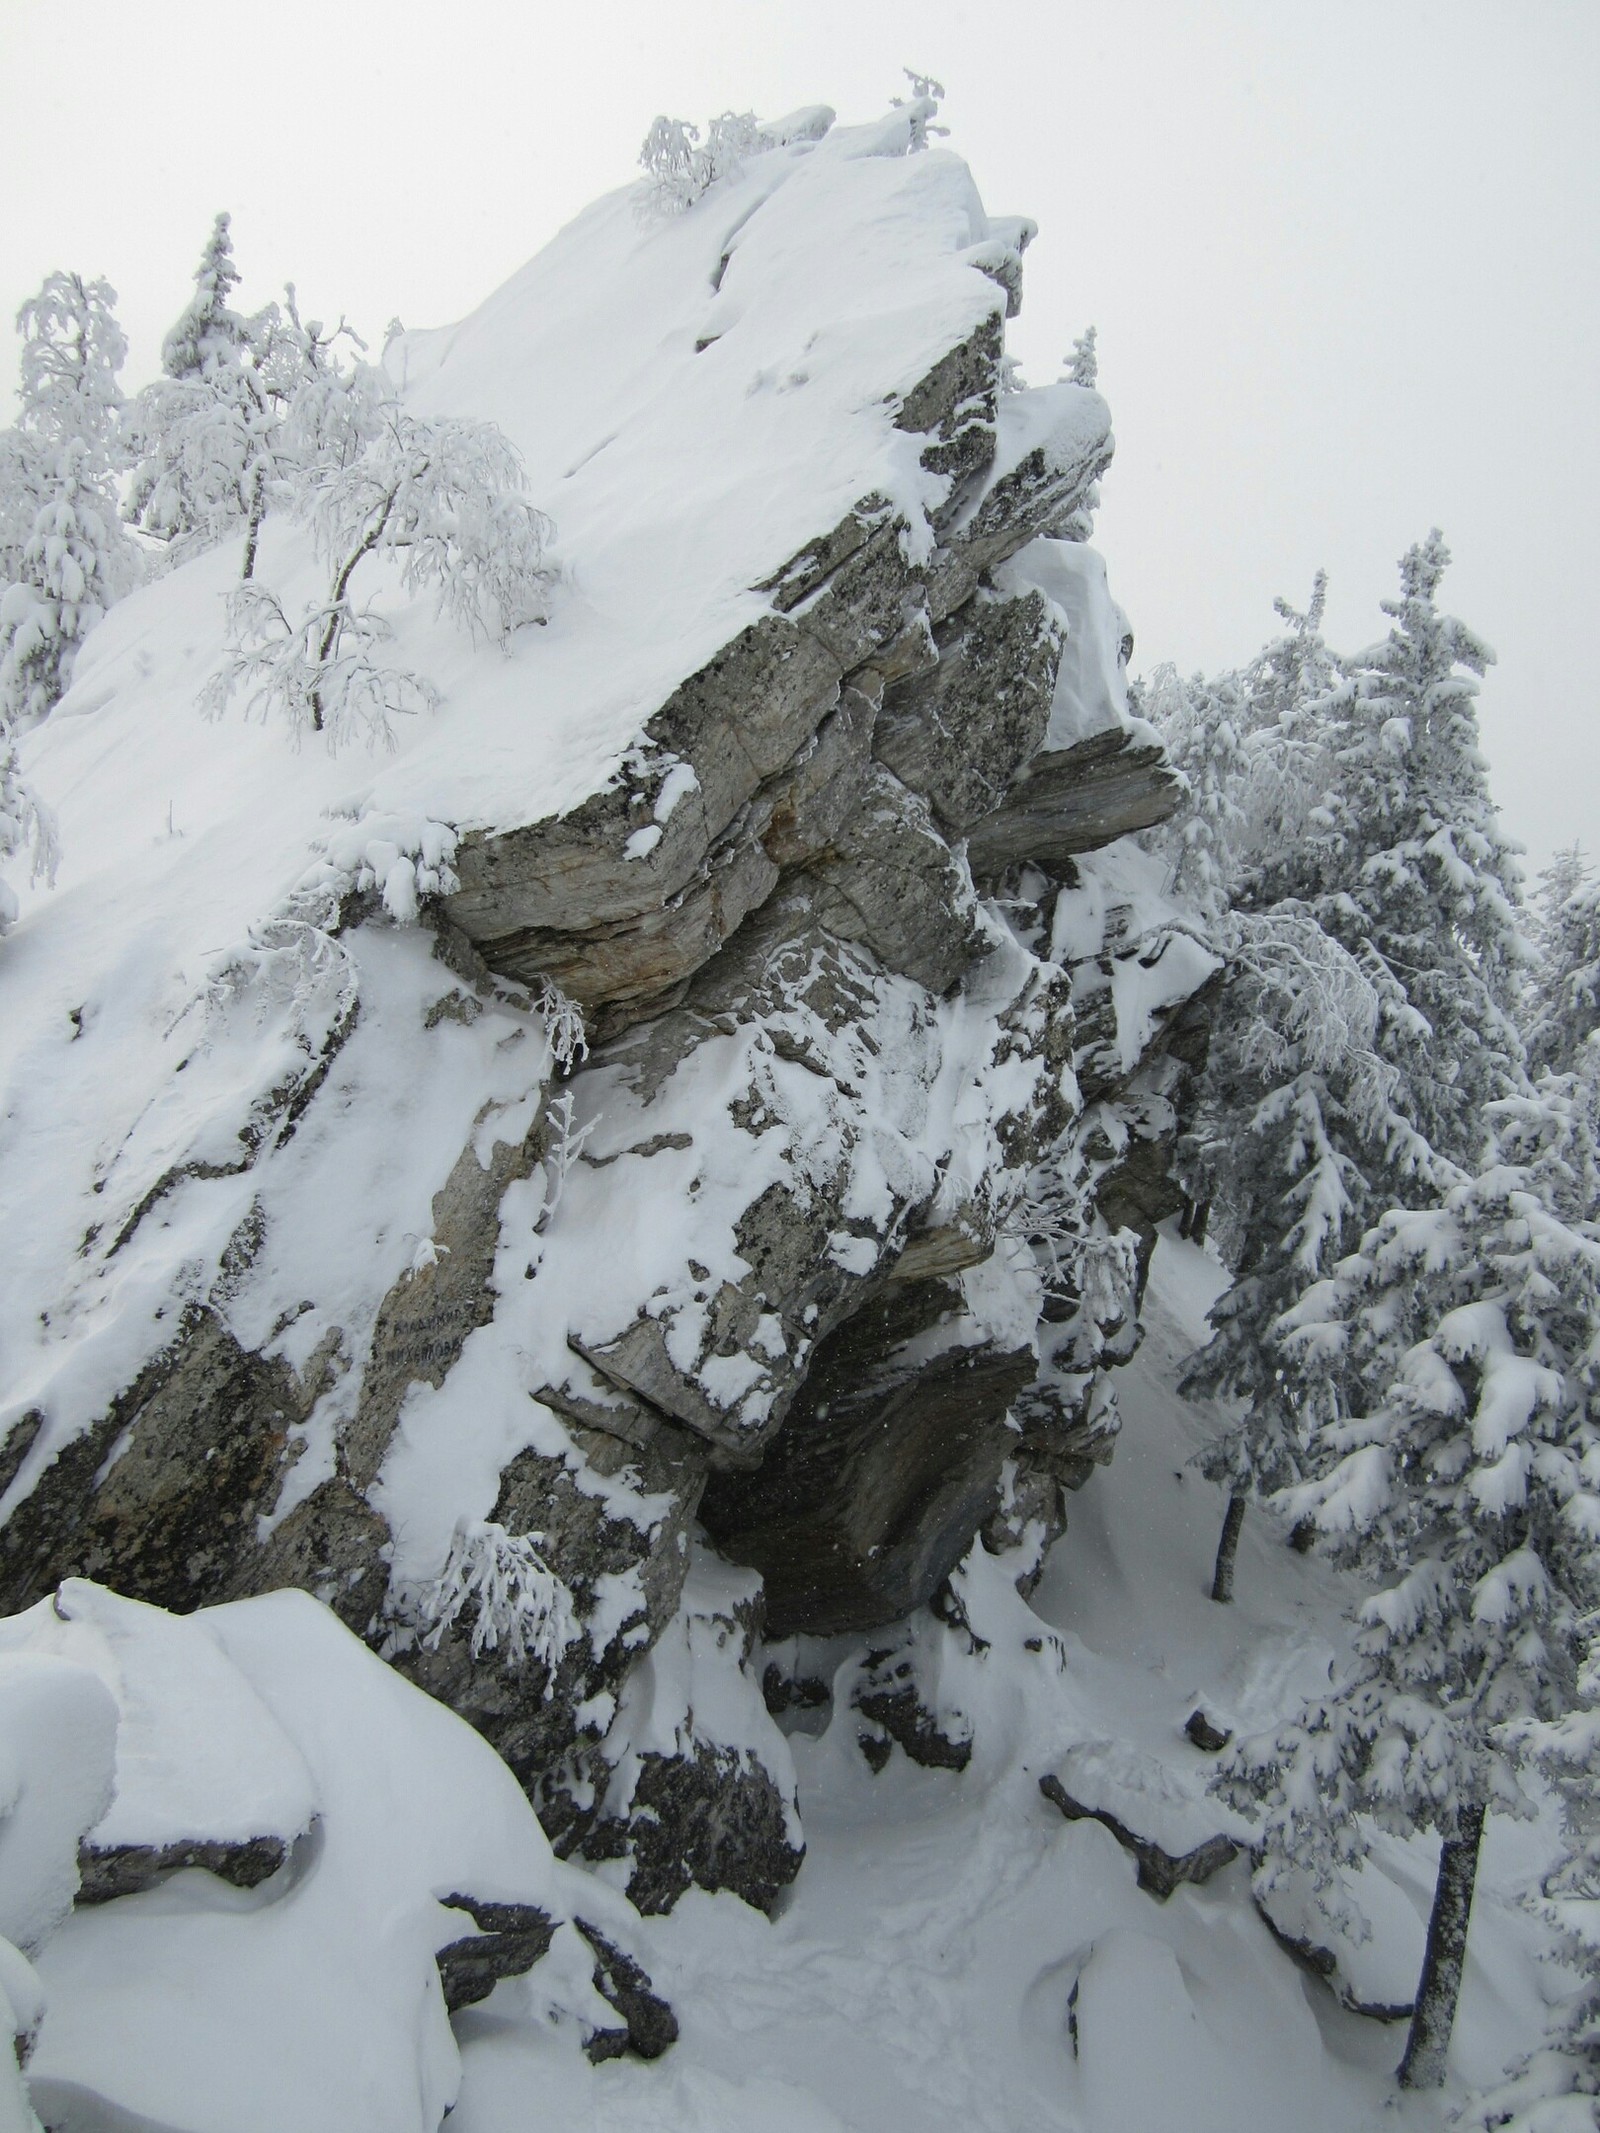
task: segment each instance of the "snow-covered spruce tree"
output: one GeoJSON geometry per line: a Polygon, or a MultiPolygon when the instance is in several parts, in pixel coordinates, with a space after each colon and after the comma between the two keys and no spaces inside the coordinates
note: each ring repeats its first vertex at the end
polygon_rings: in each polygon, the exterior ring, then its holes
{"type": "Polygon", "coordinates": [[[1530,979],[1527,1021],[1527,1045],[1530,1070],[1571,1073],[1600,1023],[1600,888],[1577,845],[1560,853],[1540,878],[1533,935],[1536,959],[1530,979]]]}
{"type": "Polygon", "coordinates": [[[78,647],[102,614],[137,579],[138,558],[122,527],[116,503],[121,397],[118,375],[127,346],[114,314],[115,293],[105,281],[57,272],[20,309],[17,322],[22,341],[19,422],[0,442],[0,712],[16,728],[45,716],[69,684],[78,647]]]}
{"type": "Polygon", "coordinates": [[[281,470],[279,445],[286,400],[283,372],[297,335],[274,304],[248,319],[232,309],[228,299],[240,278],[232,256],[229,216],[218,214],[196,273],[194,295],[163,344],[163,375],[138,395],[128,426],[138,460],[129,496],[129,521],[166,548],[172,561],[245,530],[241,577],[253,577],[260,528],[281,470]]]}
{"type": "Polygon", "coordinates": [[[1226,961],[1225,990],[1192,1127],[1179,1150],[1192,1214],[1188,1233],[1203,1236],[1212,1205],[1235,1281],[1212,1315],[1216,1332],[1185,1380],[1187,1391],[1242,1404],[1237,1418],[1200,1463],[1229,1492],[1212,1584],[1213,1599],[1231,1600],[1237,1547],[1248,1503],[1298,1477],[1314,1409],[1276,1345],[1275,1323],[1310,1283],[1328,1270],[1369,1213],[1370,1178],[1387,1165],[1404,1169],[1424,1155],[1390,1104],[1394,1082],[1373,1048],[1383,999],[1373,974],[1324,932],[1313,909],[1291,896],[1271,900],[1256,889],[1262,860],[1300,831],[1320,806],[1325,768],[1322,717],[1337,685],[1336,667],[1319,634],[1326,586],[1319,575],[1306,613],[1276,603],[1290,629],[1240,671],[1184,683],[1163,669],[1140,697],[1189,788],[1185,805],[1156,839],[1171,865],[1171,892],[1189,905],[1226,961]]]}
{"type": "Polygon", "coordinates": [[[1314,908],[1324,928],[1354,954],[1379,962],[1390,983],[1378,1048],[1402,1075],[1396,1107],[1441,1156],[1471,1169],[1482,1155],[1482,1108],[1520,1085],[1524,1060],[1517,1025],[1517,995],[1528,952],[1519,929],[1519,873],[1490,798],[1475,709],[1477,682],[1494,655],[1465,625],[1439,611],[1435,594],[1450,556],[1436,530],[1401,560],[1401,595],[1383,606],[1395,623],[1386,640],[1344,663],[1344,677],[1320,714],[1326,789],[1296,835],[1262,850],[1246,898],[1253,908],[1291,895],[1314,908]]]}
{"type": "Polygon", "coordinates": [[[1559,1721],[1573,1704],[1585,1620],[1600,1602],[1600,1445],[1593,1378],[1600,1353],[1600,1233],[1554,1214],[1551,1169],[1565,1163],[1571,1119],[1523,1098],[1506,1112],[1489,1107],[1490,1162],[1428,1211],[1386,1213],[1355,1253],[1287,1315],[1286,1352],[1344,1387],[1344,1418],[1324,1428],[1322,1470],[1287,1493],[1286,1509],[1314,1520],[1336,1558],[1379,1588],[1358,1608],[1355,1665],[1345,1681],[1277,1733],[1240,1743],[1218,1782],[1239,1809],[1262,1816],[1266,1878],[1294,1864],[1326,1888],[1363,1849],[1358,1813],[1397,1833],[1436,1828],[1443,1845],[1424,1964],[1399,2080],[1409,2088],[1441,2083],[1457,2001],[1482,1831],[1490,1811],[1529,1812],[1518,1778],[1517,1728],[1559,1721]]]}
{"type": "Polygon", "coordinates": [[[1098,385],[1097,330],[1092,323],[1081,336],[1075,338],[1065,374],[1067,381],[1092,390],[1098,385]]]}
{"type": "Polygon", "coordinates": [[[17,577],[0,598],[0,716],[16,728],[44,718],[69,686],[78,646],[126,586],[118,568],[121,527],[105,479],[97,474],[90,446],[75,438],[57,455],[46,501],[40,507],[22,549],[17,577]]]}
{"type": "Polygon", "coordinates": [[[1238,1418],[1201,1455],[1201,1470],[1229,1495],[1210,1590],[1217,1602],[1231,1601],[1237,1548],[1248,1504],[1291,1485],[1304,1474],[1312,1432],[1328,1415],[1326,1377],[1300,1371],[1280,1343],[1278,1323],[1313,1283],[1332,1269],[1370,1193],[1369,1175],[1404,1159],[1431,1168],[1392,1106],[1395,1077],[1373,1048],[1382,1003],[1368,975],[1303,906],[1285,902],[1262,914],[1234,913],[1213,934],[1228,958],[1227,989],[1208,1064],[1203,1102],[1188,1154],[1228,1206],[1227,1232],[1234,1241],[1234,1282],[1212,1310],[1213,1336],[1183,1379],[1184,1393],[1239,1404],[1238,1418]]]}
{"type": "Polygon", "coordinates": [[[1553,1959],[1578,1979],[1576,1992],[1568,1992],[1547,2038],[1507,2072],[1509,2078],[1477,2097],[1463,2114],[1463,2124],[1480,2133],[1590,2133],[1600,2124],[1600,1790],[1594,1779],[1600,1763],[1600,1645],[1591,1643],[1579,1675],[1580,1706],[1553,1723],[1532,1721],[1517,1729],[1520,1746],[1537,1761],[1563,1809],[1562,1846],[1534,1904],[1554,1934],[1553,1959]]]}
{"type": "Polygon", "coordinates": [[[1211,681],[1197,674],[1185,682],[1171,665],[1163,665],[1142,685],[1136,685],[1137,711],[1159,727],[1169,759],[1186,786],[1183,804],[1159,838],[1170,865],[1169,893],[1209,926],[1220,925],[1232,907],[1242,864],[1241,851],[1251,829],[1245,806],[1249,771],[1245,741],[1252,720],[1241,677],[1231,672],[1211,681]]]}
{"type": "Polygon", "coordinates": [[[551,572],[544,555],[550,524],[525,498],[526,477],[517,451],[495,425],[451,418],[427,420],[408,414],[379,370],[363,364],[347,379],[332,373],[309,380],[297,396],[289,422],[294,504],[330,573],[327,596],[310,610],[292,615],[268,585],[243,583],[230,598],[230,641],[225,663],[202,696],[206,709],[217,715],[240,688],[260,715],[284,714],[297,733],[324,732],[332,746],[356,735],[374,742],[392,740],[391,719],[432,706],[437,694],[426,678],[380,661],[391,631],[382,613],[358,600],[352,581],[368,559],[393,559],[405,591],[434,590],[441,613],[474,635],[504,643],[516,629],[543,617],[551,572]]]}

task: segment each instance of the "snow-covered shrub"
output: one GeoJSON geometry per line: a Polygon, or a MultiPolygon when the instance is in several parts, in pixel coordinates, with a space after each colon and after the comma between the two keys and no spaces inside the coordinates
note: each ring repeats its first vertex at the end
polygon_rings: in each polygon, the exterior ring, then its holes
{"type": "Polygon", "coordinates": [[[552,530],[549,520],[525,498],[526,472],[513,443],[493,423],[446,417],[425,419],[405,411],[382,372],[362,364],[351,380],[311,391],[294,419],[297,442],[304,440],[303,415],[315,425],[318,447],[304,452],[296,479],[297,503],[325,560],[334,568],[334,597],[345,598],[350,574],[366,555],[380,551],[399,558],[401,582],[408,591],[432,590],[442,613],[474,635],[503,642],[519,628],[544,618],[553,573],[544,555],[552,530]]]}
{"type": "MultiPolygon", "coordinates": [[[[58,846],[54,819],[23,776],[17,758],[15,740],[4,721],[0,719],[0,869],[19,855],[28,854],[32,878],[53,879],[58,857],[58,846]]],[[[0,937],[15,923],[18,907],[15,896],[0,872],[0,937]]]]}
{"type": "Polygon", "coordinates": [[[470,1649],[472,1659],[504,1647],[504,1664],[519,1665],[530,1659],[553,1675],[564,1652],[579,1634],[569,1590],[539,1553],[540,1533],[514,1535],[495,1522],[478,1520],[458,1524],[445,1565],[437,1578],[420,1589],[410,1610],[425,1648],[434,1649],[463,1616],[471,1616],[470,1649]]]}
{"type": "Polygon", "coordinates": [[[908,153],[924,151],[930,144],[930,136],[947,134],[949,129],[935,124],[940,106],[946,94],[943,84],[918,70],[904,68],[903,72],[911,90],[910,98],[891,98],[893,108],[904,111],[909,122],[908,153]]]}
{"type": "Polygon", "coordinates": [[[229,597],[230,635],[224,662],[202,694],[203,708],[218,716],[238,690],[260,716],[284,715],[295,733],[324,732],[331,747],[351,738],[393,745],[393,719],[433,707],[438,694],[426,677],[384,663],[378,654],[393,632],[383,615],[351,592],[355,572],[370,556],[393,559],[406,591],[433,590],[440,613],[474,634],[505,642],[516,629],[544,617],[552,572],[544,557],[551,524],[524,496],[525,475],[515,447],[493,424],[449,418],[425,420],[403,410],[381,372],[363,364],[348,380],[331,373],[309,380],[291,412],[289,432],[295,502],[332,577],[323,603],[293,615],[269,586],[246,582],[229,597]]]}
{"type": "Polygon", "coordinates": [[[263,1013],[286,1008],[289,1035],[302,1041],[313,1018],[322,1027],[335,1025],[354,1011],[356,992],[355,966],[347,950],[324,928],[302,917],[280,916],[253,924],[245,945],[219,953],[208,963],[195,1001],[207,1014],[220,1014],[249,994],[263,1013]]]}
{"type": "Polygon", "coordinates": [[[590,1120],[580,1127],[573,1124],[574,1098],[569,1088],[550,1105],[547,1113],[548,1145],[545,1167],[545,1195],[535,1227],[536,1233],[542,1233],[563,1199],[568,1177],[595,1129],[598,1120],[590,1120]]]}
{"type": "Polygon", "coordinates": [[[1096,389],[1098,382],[1097,329],[1092,323],[1086,329],[1084,334],[1075,338],[1066,374],[1069,382],[1090,389],[1096,389]]]}
{"type": "Polygon", "coordinates": [[[439,695],[428,680],[405,669],[386,665],[375,655],[392,637],[392,628],[381,614],[341,598],[292,618],[271,588],[254,582],[239,586],[228,601],[229,637],[223,664],[202,693],[200,702],[209,715],[219,717],[235,694],[243,694],[247,711],[264,719],[284,715],[297,739],[309,731],[325,733],[331,748],[356,738],[375,746],[395,746],[393,719],[436,708],[439,695]]]}
{"type": "Polygon", "coordinates": [[[127,584],[120,554],[122,535],[109,479],[96,465],[89,445],[73,439],[60,450],[48,492],[22,549],[17,578],[0,596],[0,712],[19,726],[44,718],[69,686],[78,647],[127,584]]]}
{"type": "Polygon", "coordinates": [[[116,498],[121,400],[118,373],[127,345],[112,309],[116,295],[107,283],[60,272],[52,275],[17,314],[23,341],[19,422],[0,447],[0,714],[19,727],[44,717],[70,684],[78,647],[106,609],[137,580],[140,562],[122,526],[116,498]]]}
{"type": "Polygon", "coordinates": [[[534,993],[534,1006],[544,1019],[552,1057],[561,1073],[568,1074],[588,1055],[588,1045],[582,1009],[552,980],[545,976],[534,993]]]}
{"type": "Polygon", "coordinates": [[[709,120],[703,140],[698,125],[658,114],[648,130],[638,159],[648,178],[640,198],[645,215],[672,215],[689,209],[718,179],[738,175],[745,159],[770,149],[775,143],[751,113],[725,112],[709,120]]]}

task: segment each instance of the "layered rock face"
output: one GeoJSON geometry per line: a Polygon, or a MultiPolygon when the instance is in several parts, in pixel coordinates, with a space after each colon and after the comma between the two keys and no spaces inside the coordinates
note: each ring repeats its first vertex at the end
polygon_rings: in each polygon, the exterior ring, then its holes
{"type": "MultiPolygon", "coordinates": [[[[927,322],[916,374],[879,377],[884,450],[907,477],[901,496],[867,490],[778,564],[752,544],[739,625],[641,715],[629,745],[590,791],[544,817],[475,827],[461,810],[415,925],[396,929],[380,860],[338,874],[309,918],[312,962],[274,1005],[270,960],[222,992],[191,1072],[268,1037],[290,1060],[231,1138],[169,1122],[155,1179],[118,1149],[103,1179],[94,1326],[143,1310],[132,1359],[41,1377],[6,1438],[0,1592],[17,1609],[73,1574],[179,1611],[299,1585],[482,1732],[515,1771],[561,1851],[624,1862],[635,1902],[660,1910],[694,1882],[769,1906],[804,1853],[786,1744],[760,1700],[761,1638],[879,1631],[933,1601],[979,1537],[1026,1582],[1118,1426],[1106,1371],[1130,1351],[1154,1225],[1177,1205],[1165,1163],[1203,1047],[1211,956],[1172,922],[1133,835],[1172,811],[1178,791],[1152,734],[1126,715],[1127,630],[1085,535],[1112,446],[1105,403],[1081,385],[1008,390],[1002,322],[1017,300],[1025,225],[969,226],[963,304],[927,322]]],[[[882,146],[838,160],[839,232],[876,211],[882,146]]],[[[749,248],[786,197],[771,185],[742,225],[749,248]]]]}

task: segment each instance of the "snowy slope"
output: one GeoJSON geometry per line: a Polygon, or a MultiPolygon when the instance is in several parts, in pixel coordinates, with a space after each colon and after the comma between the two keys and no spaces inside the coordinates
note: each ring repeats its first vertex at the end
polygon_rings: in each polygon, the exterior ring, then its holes
{"type": "MultiPolygon", "coordinates": [[[[170,1335],[175,1267],[215,1263],[216,1233],[110,1252],[128,1216],[173,1162],[229,1163],[250,1105],[308,1062],[285,1045],[282,1012],[238,1013],[204,1094],[176,1077],[218,1032],[196,1002],[230,956],[261,965],[252,932],[301,887],[371,881],[404,913],[424,858],[446,858],[455,832],[512,827],[571,807],[601,786],[671,689],[770,603],[755,587],[869,494],[889,500],[917,546],[949,482],[920,468],[920,442],[893,427],[900,396],[1006,301],[980,266],[997,248],[965,164],[939,151],[906,156],[906,114],[756,155],[683,216],[650,217],[635,186],[596,203],[469,321],[392,346],[388,354],[419,411],[499,419],[527,457],[533,499],[554,518],[560,582],[546,627],[523,629],[507,651],[475,643],[369,571],[396,631],[395,660],[425,673],[443,692],[438,713],[402,722],[393,756],[306,746],[234,709],[208,723],[194,699],[219,659],[238,543],[201,557],[120,603],[84,647],[72,691],[24,745],[27,775],[59,817],[63,858],[56,885],[24,891],[24,917],[0,960],[0,1230],[30,1244],[0,1296],[0,1433],[36,1405],[70,1433],[170,1335]],[[210,1145],[193,1144],[196,1111],[214,1121],[210,1145]]],[[[523,1056],[509,1089],[501,1025],[423,1086],[413,1024],[442,987],[420,952],[408,973],[357,972],[368,1058],[345,1058],[346,1110],[393,1121],[398,1103],[417,1142],[408,1164],[359,1163],[339,1201],[365,1218],[335,1285],[366,1292],[366,1317],[429,1229],[427,1211],[477,1104],[520,1096],[539,1081],[539,1059],[523,1056]]],[[[292,605],[324,589],[306,534],[279,518],[266,525],[258,574],[292,605]]],[[[305,1322],[286,1352],[299,1368],[327,1323],[361,1323],[361,1308],[305,1322]]],[[[225,1235],[251,1203],[244,1183],[206,1218],[225,1235]]],[[[47,1429],[13,1492],[23,1492],[61,1439],[47,1429]]],[[[313,1054],[335,1011],[322,999],[300,1052],[313,1054]]],[[[358,957],[404,964],[381,944],[358,957]]]]}
{"type": "MultiPolygon", "coordinates": [[[[1209,1761],[1180,1730],[1197,1702],[1226,1723],[1264,1721],[1324,1667],[1340,1632],[1341,1582],[1259,1523],[1242,1545],[1239,1603],[1225,1611],[1204,1599],[1221,1499],[1186,1463],[1211,1425],[1172,1390],[1221,1271],[1197,1249],[1163,1238],[1147,1305],[1148,1339],[1118,1383],[1125,1428],[1114,1464],[1082,1492],[1031,1609],[1010,1590],[1004,1565],[978,1551],[957,1580],[986,1657],[946,1653],[943,1688],[975,1720],[975,1759],[964,1773],[915,1768],[898,1751],[876,1778],[856,1747],[856,1716],[841,1706],[821,1737],[793,1737],[809,1858],[784,1911],[770,1924],[730,1898],[691,1893],[670,1918],[650,1922],[651,1972],[685,2015],[682,2041],[658,2066],[589,2068],[536,2018],[528,1984],[509,1984],[459,2021],[464,2067],[459,2133],[514,2133],[531,2124],[621,2133],[925,2133],[934,2126],[970,2133],[1373,2133],[1387,2127],[1442,2128],[1459,2095],[1537,2039],[1545,2017],[1535,1929],[1513,1905],[1536,1835],[1490,1826],[1454,2059],[1455,2093],[1399,2099],[1391,2081],[1404,2029],[1347,2013],[1278,1946],[1253,1910],[1246,1859],[1162,1904],[1136,1887],[1134,1863],[1098,1823],[1067,1823],[1038,1793],[1038,1776],[1097,1749],[1104,1803],[1137,1828],[1165,1809],[1174,1838],[1188,1825],[1228,1826],[1203,1795],[1209,1761]]],[[[1417,1959],[1433,1861],[1422,1845],[1381,1855],[1397,1899],[1378,1922],[1417,1959]]],[[[844,1685],[860,1650],[834,1650],[844,1685]]]]}

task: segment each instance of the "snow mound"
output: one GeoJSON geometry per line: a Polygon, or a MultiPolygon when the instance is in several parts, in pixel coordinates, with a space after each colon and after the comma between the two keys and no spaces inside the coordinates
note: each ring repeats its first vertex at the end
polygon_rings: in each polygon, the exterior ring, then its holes
{"type": "Polygon", "coordinates": [[[278,1836],[292,1840],[308,1831],[317,1809],[316,1791],[303,1759],[240,1671],[226,1658],[200,1622],[119,1597],[85,1580],[71,1579],[49,1600],[0,1623],[0,1653],[29,1652],[54,1655],[86,1668],[109,1688],[117,1704],[115,1792],[109,1809],[87,1833],[95,1848],[135,1846],[159,1849],[187,1840],[222,1841],[278,1836]]]}
{"type": "MultiPolygon", "coordinates": [[[[36,2097],[96,2095],[139,2122],[250,2133],[433,2133],[456,2094],[460,2069],[434,1956],[473,1931],[471,1919],[447,1898],[532,1906],[557,1917],[557,1869],[536,1819],[507,1768],[468,1727],[377,1660],[313,1598],[288,1591],[205,1611],[182,1624],[75,1583],[67,1598],[83,1646],[96,1623],[126,1685],[137,1747],[154,1743],[153,1766],[172,1768],[176,1746],[193,1740],[198,1697],[217,1689],[215,1751],[245,1759],[265,1736],[285,1742],[321,1806],[314,1834],[275,1877],[248,1892],[191,1869],[150,1890],[75,1913],[40,1957],[48,2008],[29,2072],[36,2097]]],[[[70,1662],[19,1652],[5,1666],[64,1673],[70,1662]]],[[[69,1667],[105,1697],[93,1672],[69,1667]]],[[[277,1751],[280,1788],[292,1765],[277,1751]]]]}

